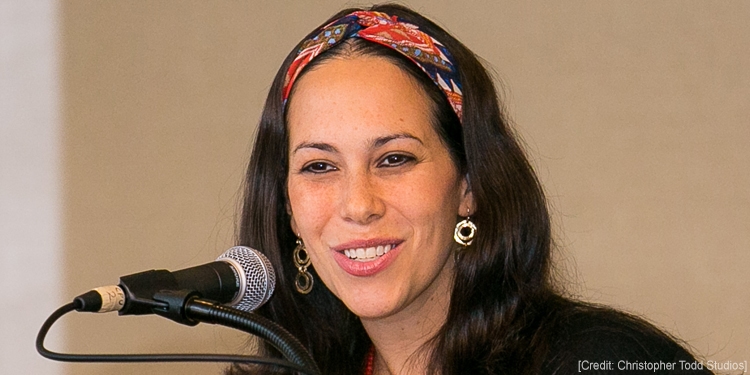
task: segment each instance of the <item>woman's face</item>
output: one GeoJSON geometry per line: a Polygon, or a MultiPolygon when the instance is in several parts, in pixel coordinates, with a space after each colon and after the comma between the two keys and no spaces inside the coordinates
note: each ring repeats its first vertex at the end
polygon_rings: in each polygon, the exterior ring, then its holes
{"type": "Polygon", "coordinates": [[[288,198],[293,230],[303,239],[315,270],[325,284],[354,313],[363,318],[387,317],[405,311],[411,313],[435,300],[444,301],[449,292],[453,270],[453,230],[459,214],[465,216],[470,206],[471,196],[447,149],[432,126],[431,110],[425,94],[415,81],[391,62],[377,56],[329,60],[310,71],[297,82],[288,110],[289,152],[288,198]]]}

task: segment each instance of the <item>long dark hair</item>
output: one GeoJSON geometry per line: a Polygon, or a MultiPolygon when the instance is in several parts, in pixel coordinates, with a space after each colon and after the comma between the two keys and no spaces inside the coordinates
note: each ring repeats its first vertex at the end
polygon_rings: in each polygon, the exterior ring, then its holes
{"type": "MultiPolygon", "coordinates": [[[[368,9],[397,16],[437,39],[452,53],[463,89],[463,117],[460,121],[437,86],[412,63],[396,52],[363,40],[354,40],[333,48],[314,60],[302,73],[331,58],[345,54],[382,56],[393,62],[418,82],[433,104],[434,126],[449,150],[460,172],[467,176],[476,206],[472,219],[479,229],[474,244],[462,252],[457,262],[447,321],[425,349],[431,374],[482,373],[537,373],[551,336],[545,328],[566,302],[556,293],[550,280],[550,254],[552,245],[549,214],[542,188],[500,106],[492,78],[470,50],[436,24],[405,7],[387,4],[368,9]]],[[[284,326],[310,350],[323,374],[361,374],[365,357],[372,344],[358,318],[319,281],[308,296],[296,293],[294,286],[296,270],[291,260],[296,237],[290,227],[290,218],[286,208],[286,178],[288,171],[288,139],[282,95],[285,74],[295,56],[296,48],[287,57],[276,75],[265,104],[247,173],[238,243],[264,251],[278,274],[276,293],[258,312],[284,326]]],[[[260,344],[264,355],[279,355],[269,346],[260,344]]],[[[355,10],[346,9],[333,16],[324,25],[355,10]]],[[[239,374],[247,369],[236,364],[227,372],[239,374]]],[[[274,373],[270,370],[253,369],[253,373],[274,373]]],[[[315,30],[303,40],[317,34],[315,30]]]]}

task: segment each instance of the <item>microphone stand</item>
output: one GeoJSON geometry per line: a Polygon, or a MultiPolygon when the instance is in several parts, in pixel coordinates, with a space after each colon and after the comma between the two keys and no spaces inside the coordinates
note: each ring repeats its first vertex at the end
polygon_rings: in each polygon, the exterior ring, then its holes
{"type": "Polygon", "coordinates": [[[47,319],[39,331],[36,342],[36,350],[46,358],[59,361],[78,362],[175,362],[179,361],[194,362],[212,362],[216,361],[261,363],[285,367],[310,375],[320,375],[320,370],[310,354],[296,338],[275,322],[256,314],[221,305],[215,302],[201,299],[197,293],[186,290],[178,291],[159,291],[153,297],[152,312],[182,324],[193,326],[201,322],[229,327],[257,336],[267,341],[278,350],[289,362],[268,358],[232,355],[156,354],[136,354],[132,355],[112,354],[73,354],[52,352],[44,347],[44,340],[51,326],[63,315],[74,310],[82,311],[83,305],[79,298],[60,308],[47,319]]]}

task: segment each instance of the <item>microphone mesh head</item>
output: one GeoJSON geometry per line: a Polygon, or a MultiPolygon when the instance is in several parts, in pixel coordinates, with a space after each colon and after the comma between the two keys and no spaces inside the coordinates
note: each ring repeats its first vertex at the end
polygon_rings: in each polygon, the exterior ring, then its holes
{"type": "Polygon", "coordinates": [[[275,272],[270,262],[265,255],[254,249],[242,246],[231,247],[216,260],[226,261],[239,267],[238,272],[241,283],[240,290],[237,297],[231,304],[236,308],[241,310],[250,311],[255,310],[268,301],[274,290],[275,286],[275,272]]]}

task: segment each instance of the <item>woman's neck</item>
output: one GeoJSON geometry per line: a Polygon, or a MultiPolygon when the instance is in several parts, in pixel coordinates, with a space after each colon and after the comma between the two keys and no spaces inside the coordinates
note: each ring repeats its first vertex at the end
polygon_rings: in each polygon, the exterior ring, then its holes
{"type": "Polygon", "coordinates": [[[446,319],[449,306],[453,271],[452,264],[442,271],[425,291],[404,309],[390,316],[374,319],[362,319],[363,325],[375,347],[374,375],[389,374],[393,375],[414,374],[425,374],[430,352],[428,347],[423,346],[434,337],[443,325],[446,319]]]}

